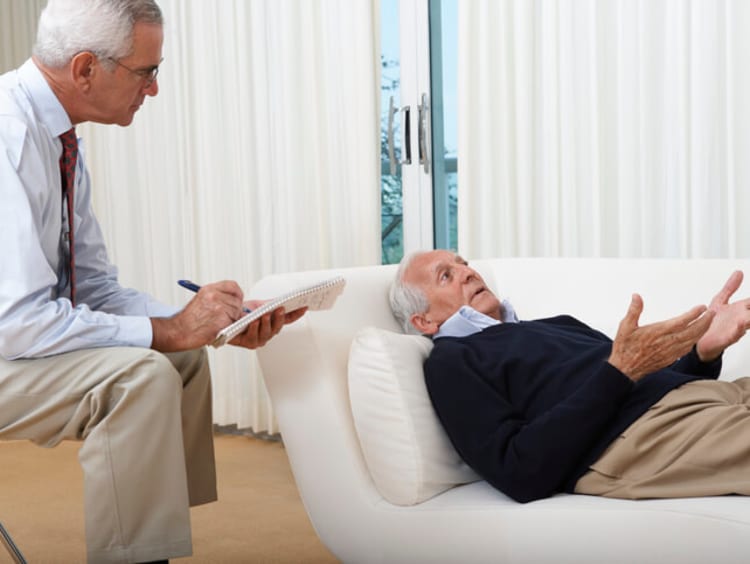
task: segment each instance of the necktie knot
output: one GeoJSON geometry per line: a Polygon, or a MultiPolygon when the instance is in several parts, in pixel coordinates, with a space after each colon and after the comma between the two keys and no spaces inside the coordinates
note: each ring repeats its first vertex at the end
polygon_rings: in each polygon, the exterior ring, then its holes
{"type": "Polygon", "coordinates": [[[64,173],[72,176],[74,171],[77,158],[78,149],[77,136],[75,132],[75,128],[72,128],[60,135],[63,148],[61,159],[61,163],[64,173]]]}

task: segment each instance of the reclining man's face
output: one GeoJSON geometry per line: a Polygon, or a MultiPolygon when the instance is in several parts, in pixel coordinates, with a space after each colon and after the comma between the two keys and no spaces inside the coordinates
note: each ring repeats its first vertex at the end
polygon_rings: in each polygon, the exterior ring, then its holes
{"type": "Polygon", "coordinates": [[[431,335],[437,332],[441,324],[462,307],[467,305],[482,313],[499,320],[501,307],[500,301],[487,287],[482,277],[459,256],[449,251],[437,250],[419,255],[413,259],[404,276],[404,282],[420,288],[426,295],[429,305],[427,312],[412,316],[411,323],[424,334],[431,335]]]}

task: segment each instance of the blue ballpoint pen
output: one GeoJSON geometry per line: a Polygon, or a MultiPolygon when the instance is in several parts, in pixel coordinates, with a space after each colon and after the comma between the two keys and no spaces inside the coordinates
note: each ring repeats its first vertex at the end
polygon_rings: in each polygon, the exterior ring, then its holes
{"type": "MultiPolygon", "coordinates": [[[[183,280],[178,280],[178,284],[183,287],[189,290],[197,293],[200,290],[201,286],[189,280],[183,280]]],[[[250,313],[253,311],[248,308],[243,306],[243,311],[246,313],[250,313]]]]}

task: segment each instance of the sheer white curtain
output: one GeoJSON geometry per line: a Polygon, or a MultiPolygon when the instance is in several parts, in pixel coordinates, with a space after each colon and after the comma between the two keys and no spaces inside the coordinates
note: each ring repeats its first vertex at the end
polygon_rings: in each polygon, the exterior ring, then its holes
{"type": "Polygon", "coordinates": [[[47,0],[0,0],[0,74],[17,67],[30,56],[30,51],[35,39],[38,16],[47,0]]]}
{"type": "MultiPolygon", "coordinates": [[[[94,188],[94,204],[114,262],[119,266],[122,283],[147,290],[169,303],[184,304],[191,296],[175,283],[181,277],[202,283],[233,278],[247,291],[256,280],[270,273],[379,263],[379,58],[374,0],[223,0],[205,1],[159,0],[166,18],[164,60],[159,75],[159,96],[146,100],[130,128],[86,124],[79,127],[94,188]]],[[[272,433],[277,429],[254,353],[232,347],[211,350],[216,423],[272,433]]]]}
{"type": "Polygon", "coordinates": [[[750,226],[744,217],[750,208],[750,85],[750,3],[743,0],[477,0],[459,3],[459,245],[466,256],[629,256],[730,257],[750,255],[750,226]]]}

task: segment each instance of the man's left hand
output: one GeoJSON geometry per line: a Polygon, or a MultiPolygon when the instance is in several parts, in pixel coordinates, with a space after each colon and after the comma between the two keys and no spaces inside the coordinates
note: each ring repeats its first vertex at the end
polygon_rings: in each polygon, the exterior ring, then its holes
{"type": "MultiPolygon", "coordinates": [[[[302,317],[308,308],[300,308],[286,314],[284,308],[278,308],[267,314],[252,322],[244,331],[229,342],[230,344],[250,349],[254,349],[264,345],[281,330],[285,324],[292,323],[302,317]]],[[[256,307],[263,302],[248,302],[249,305],[256,307]]]]}
{"type": "Polygon", "coordinates": [[[750,298],[739,300],[733,303],[729,303],[729,299],[737,291],[743,280],[743,271],[734,271],[721,290],[713,299],[709,305],[709,310],[714,311],[715,315],[708,330],[696,344],[696,351],[702,362],[710,362],[718,358],[726,348],[741,339],[750,326],[750,298]]]}

